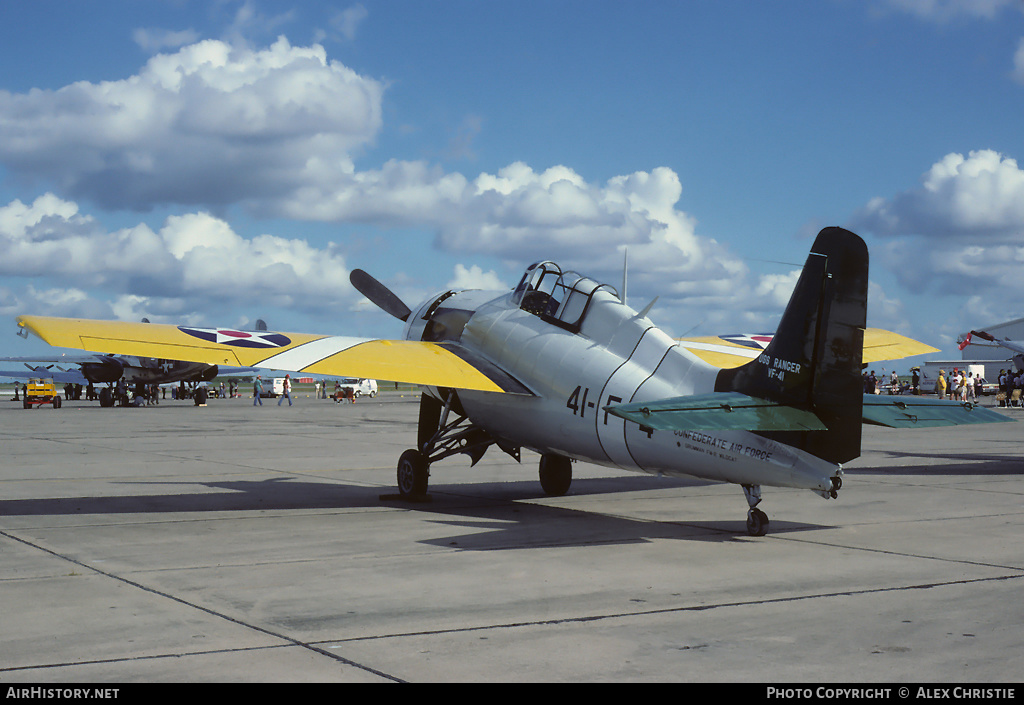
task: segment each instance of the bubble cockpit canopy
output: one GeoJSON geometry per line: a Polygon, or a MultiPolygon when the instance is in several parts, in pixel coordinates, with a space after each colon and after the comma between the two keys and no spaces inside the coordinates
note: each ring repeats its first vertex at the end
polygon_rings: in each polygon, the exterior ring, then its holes
{"type": "Polygon", "coordinates": [[[535,262],[528,267],[513,293],[513,302],[523,310],[553,324],[573,332],[579,332],[595,293],[601,289],[605,289],[618,299],[618,294],[613,287],[601,283],[572,271],[563,272],[557,263],[549,261],[535,262]]]}

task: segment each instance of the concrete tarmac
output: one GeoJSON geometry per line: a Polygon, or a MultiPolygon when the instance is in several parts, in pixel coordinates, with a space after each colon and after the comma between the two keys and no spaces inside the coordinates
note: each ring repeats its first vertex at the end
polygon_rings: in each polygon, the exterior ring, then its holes
{"type": "MultiPolygon", "coordinates": [[[[536,456],[525,452],[522,465],[493,447],[474,469],[464,455],[434,465],[429,503],[394,502],[396,461],[416,438],[417,396],[387,393],[344,405],[300,396],[292,407],[213,399],[206,408],[168,400],[154,407],[105,409],[84,401],[26,411],[13,401],[0,403],[0,683],[269,682],[533,682],[658,681],[764,683],[1010,683],[1019,680],[1024,641],[1024,460],[1024,423],[902,431],[865,427],[864,456],[849,464],[839,499],[827,501],[809,492],[764,488],[762,507],[772,520],[768,536],[753,539],[745,533],[746,503],[738,486],[658,478],[576,463],[570,494],[548,499],[538,486],[536,456]]],[[[1024,421],[1024,408],[1003,412],[1024,421]]]]}

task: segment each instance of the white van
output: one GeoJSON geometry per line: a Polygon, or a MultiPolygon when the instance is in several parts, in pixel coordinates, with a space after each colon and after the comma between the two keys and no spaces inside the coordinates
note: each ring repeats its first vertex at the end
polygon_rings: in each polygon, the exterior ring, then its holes
{"type": "MultiPolygon", "coordinates": [[[[266,381],[270,384],[265,384],[261,393],[261,397],[266,398],[275,398],[284,394],[284,384],[285,378],[273,378],[266,381]]],[[[294,392],[294,385],[292,390],[294,392]]]]}
{"type": "Polygon", "coordinates": [[[376,396],[378,392],[378,386],[376,380],[370,379],[344,378],[340,380],[340,390],[344,396],[346,389],[352,389],[354,397],[367,396],[372,398],[376,396]]]}

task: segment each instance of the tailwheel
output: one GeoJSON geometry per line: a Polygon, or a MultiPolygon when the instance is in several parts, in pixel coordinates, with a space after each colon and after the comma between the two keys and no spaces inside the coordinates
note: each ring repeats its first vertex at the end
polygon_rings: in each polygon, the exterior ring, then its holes
{"type": "Polygon", "coordinates": [[[837,475],[831,478],[831,488],[829,493],[829,497],[835,499],[839,490],[841,489],[842,485],[842,480],[841,476],[837,475]]]}
{"type": "Polygon", "coordinates": [[[420,499],[427,494],[429,475],[429,463],[427,457],[421,452],[413,448],[404,452],[400,457],[397,468],[397,482],[400,495],[407,499],[420,499]]]}
{"type": "Polygon", "coordinates": [[[750,536],[763,536],[767,531],[769,523],[767,515],[763,511],[753,508],[748,511],[747,522],[747,531],[750,536]]]}
{"type": "Polygon", "coordinates": [[[545,493],[550,496],[562,496],[568,491],[572,480],[571,460],[567,457],[553,454],[545,454],[540,458],[539,471],[540,483],[545,493]]]}

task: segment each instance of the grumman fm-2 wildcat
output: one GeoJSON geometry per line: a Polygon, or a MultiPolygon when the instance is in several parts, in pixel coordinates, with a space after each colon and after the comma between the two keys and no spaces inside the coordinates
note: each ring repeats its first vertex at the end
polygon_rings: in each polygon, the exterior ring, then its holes
{"type": "Polygon", "coordinates": [[[53,345],[308,373],[396,380],[422,385],[416,446],[400,456],[397,472],[399,493],[410,500],[426,496],[431,466],[450,455],[466,453],[474,465],[492,444],[519,460],[523,447],[540,453],[539,472],[543,490],[554,496],[569,491],[573,460],[661,475],[691,476],[741,485],[748,501],[747,530],[752,535],[764,535],[769,519],[759,507],[762,486],[803,488],[834,499],[842,486],[842,464],[859,456],[862,422],[907,428],[1007,420],[1006,416],[973,405],[863,394],[861,377],[867,304],[868,252],[861,238],[841,228],[826,228],[818,235],[775,334],[758,356],[737,366],[721,367],[704,360],[683,341],[671,338],[645,315],[625,305],[613,288],[545,261],[530,266],[512,292],[444,291],[412,310],[369,274],[354,269],[350,281],[366,297],[405,323],[403,341],[280,333],[267,335],[264,346],[234,344],[230,331],[159,325],[21,316],[18,323],[53,345]]]}

